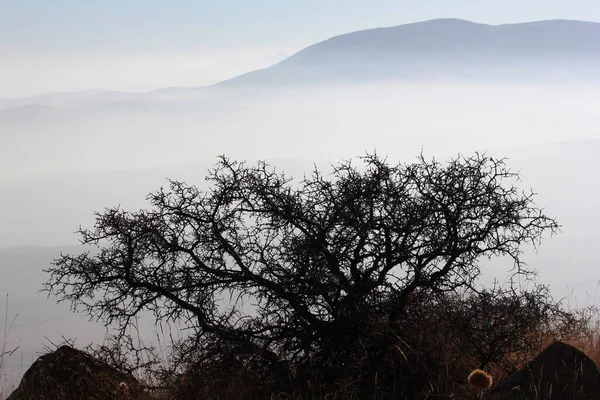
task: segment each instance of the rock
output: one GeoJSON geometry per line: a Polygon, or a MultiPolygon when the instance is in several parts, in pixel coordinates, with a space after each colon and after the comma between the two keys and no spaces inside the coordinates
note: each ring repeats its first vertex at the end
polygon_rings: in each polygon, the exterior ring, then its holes
{"type": "Polygon", "coordinates": [[[554,342],[528,364],[493,389],[491,398],[499,400],[596,400],[600,399],[600,374],[597,367],[593,361],[583,353],[575,348],[561,342],[554,342]]]}
{"type": "Polygon", "coordinates": [[[18,387],[6,400],[28,400],[32,399],[47,400],[76,400],[83,399],[95,400],[122,399],[150,399],[149,395],[145,392],[141,384],[132,376],[116,369],[84,352],[65,345],[60,347],[53,352],[41,356],[36,361],[25,373],[18,387]]]}

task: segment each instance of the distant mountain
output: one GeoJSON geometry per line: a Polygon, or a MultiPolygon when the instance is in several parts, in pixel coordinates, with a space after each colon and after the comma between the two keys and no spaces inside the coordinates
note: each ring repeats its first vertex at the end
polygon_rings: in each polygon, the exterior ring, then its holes
{"type": "Polygon", "coordinates": [[[320,83],[340,81],[370,81],[384,79],[419,80],[426,79],[476,79],[480,80],[513,79],[600,79],[600,23],[564,20],[558,20],[502,25],[485,25],[457,19],[438,19],[392,27],[365,30],[337,36],[310,46],[269,68],[248,73],[221,83],[216,86],[268,85],[292,83],[320,83]]]}
{"type": "Polygon", "coordinates": [[[290,56],[280,53],[260,61],[262,65],[271,65],[213,85],[200,87],[169,87],[141,93],[93,90],[73,93],[53,93],[35,97],[0,100],[0,110],[32,105],[67,107],[96,104],[105,102],[160,101],[230,101],[233,96],[238,100],[244,96],[252,100],[263,93],[256,90],[289,87],[308,84],[365,83],[389,80],[397,80],[406,82],[441,81],[480,82],[506,81],[517,82],[545,82],[572,81],[587,83],[600,81],[600,23],[568,20],[558,20],[499,25],[486,25],[458,19],[438,19],[397,26],[365,30],[336,36],[308,47],[290,56]],[[255,90],[242,92],[236,89],[249,87],[255,90]]]}

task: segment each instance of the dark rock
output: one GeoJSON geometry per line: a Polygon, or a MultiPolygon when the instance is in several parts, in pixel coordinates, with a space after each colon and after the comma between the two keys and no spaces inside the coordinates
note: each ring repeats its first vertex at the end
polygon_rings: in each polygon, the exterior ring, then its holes
{"type": "Polygon", "coordinates": [[[92,400],[125,399],[149,399],[141,384],[132,376],[116,369],[84,352],[68,346],[61,346],[53,352],[41,356],[36,361],[25,373],[18,388],[6,400],[28,400],[32,399],[49,400],[73,400],[87,399],[92,400]]]}
{"type": "Polygon", "coordinates": [[[491,399],[503,400],[596,400],[600,399],[600,374],[597,367],[593,361],[583,353],[575,348],[561,342],[554,342],[528,364],[493,389],[491,399]]]}

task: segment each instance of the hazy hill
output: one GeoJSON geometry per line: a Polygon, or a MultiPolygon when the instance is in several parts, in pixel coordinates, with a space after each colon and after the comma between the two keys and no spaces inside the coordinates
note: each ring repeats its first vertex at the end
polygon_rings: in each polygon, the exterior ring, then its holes
{"type": "Polygon", "coordinates": [[[559,81],[600,82],[600,23],[568,20],[558,20],[499,25],[486,25],[458,19],[437,19],[397,26],[372,29],[343,34],[314,44],[286,58],[282,55],[276,58],[282,60],[267,68],[256,70],[210,86],[194,88],[165,88],[144,93],[131,93],[95,90],[76,93],[57,93],[27,98],[0,100],[0,110],[32,104],[54,106],[90,105],[105,102],[164,100],[215,100],[257,96],[256,89],[313,84],[352,83],[366,83],[392,79],[411,82],[456,80],[474,82],[489,81],[554,82],[559,81]],[[255,90],[249,93],[231,92],[227,89],[246,88],[250,86],[255,90]]]}
{"type": "Polygon", "coordinates": [[[438,19],[392,27],[366,30],[340,35],[313,45],[269,68],[249,73],[219,84],[224,86],[322,82],[357,80],[400,79],[555,79],[600,78],[600,23],[563,20],[558,20],[502,25],[485,25],[457,19],[438,19]]]}

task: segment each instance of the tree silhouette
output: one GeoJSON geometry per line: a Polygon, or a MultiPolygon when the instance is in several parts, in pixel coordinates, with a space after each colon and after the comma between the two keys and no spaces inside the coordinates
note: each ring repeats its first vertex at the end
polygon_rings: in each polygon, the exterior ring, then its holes
{"type": "MultiPolygon", "coordinates": [[[[516,274],[530,274],[520,257],[524,244],[537,245],[545,232],[555,233],[559,225],[533,204],[534,193],[524,193],[514,185],[519,176],[506,168],[505,161],[478,154],[468,157],[461,156],[444,164],[421,156],[413,164],[391,164],[377,155],[365,155],[358,166],[348,161],[333,166],[333,173],[325,175],[317,169],[296,183],[262,161],[254,167],[222,157],[206,178],[211,187],[205,191],[181,182],[169,181],[169,187],[148,195],[151,208],[131,213],[114,207],[98,213],[94,229],[80,229],[83,243],[95,246],[97,251],[78,255],[62,255],[53,263],[45,290],[110,325],[119,327],[123,336],[134,317],[151,310],[157,320],[185,324],[191,339],[186,354],[211,342],[262,361],[272,373],[286,374],[313,356],[345,367],[356,361],[358,350],[374,343],[387,343],[398,334],[410,297],[417,293],[456,293],[474,287],[481,272],[478,261],[483,257],[506,256],[513,260],[516,274]]],[[[373,350],[369,364],[376,365],[385,354],[373,350]]]]}

